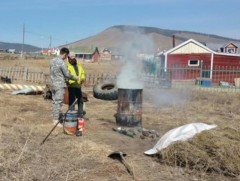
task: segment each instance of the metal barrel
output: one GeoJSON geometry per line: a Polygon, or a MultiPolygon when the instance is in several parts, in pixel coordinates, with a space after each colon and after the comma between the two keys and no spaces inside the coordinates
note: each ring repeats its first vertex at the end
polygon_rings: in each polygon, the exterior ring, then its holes
{"type": "Polygon", "coordinates": [[[116,121],[117,125],[124,126],[132,127],[137,126],[141,126],[142,124],[142,95],[143,89],[125,89],[119,88],[118,91],[118,104],[116,117],[116,121]]]}
{"type": "Polygon", "coordinates": [[[70,111],[66,114],[66,118],[64,124],[64,133],[70,135],[75,135],[77,130],[77,117],[78,119],[77,112],[75,111],[70,111]]]}

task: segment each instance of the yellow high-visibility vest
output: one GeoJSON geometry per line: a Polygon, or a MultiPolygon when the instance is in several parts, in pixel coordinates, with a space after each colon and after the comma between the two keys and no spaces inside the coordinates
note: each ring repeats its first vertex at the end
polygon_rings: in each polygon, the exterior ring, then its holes
{"type": "MultiPolygon", "coordinates": [[[[73,87],[80,87],[82,86],[78,83],[81,82],[85,80],[85,73],[83,68],[81,64],[77,63],[77,65],[79,73],[78,78],[79,76],[80,80],[79,82],[75,80],[68,80],[67,82],[68,86],[73,87]]],[[[67,68],[71,75],[72,74],[73,76],[77,76],[77,74],[75,70],[73,65],[68,62],[67,64],[67,68]]]]}

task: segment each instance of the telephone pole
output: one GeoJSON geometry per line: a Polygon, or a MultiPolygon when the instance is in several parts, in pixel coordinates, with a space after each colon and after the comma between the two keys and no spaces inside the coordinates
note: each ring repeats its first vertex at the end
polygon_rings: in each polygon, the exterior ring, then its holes
{"type": "Polygon", "coordinates": [[[23,37],[22,42],[21,53],[21,57],[23,57],[24,46],[25,36],[25,24],[23,24],[23,37]]]}
{"type": "Polygon", "coordinates": [[[52,36],[50,34],[50,38],[49,49],[51,49],[52,43],[52,36]]]}

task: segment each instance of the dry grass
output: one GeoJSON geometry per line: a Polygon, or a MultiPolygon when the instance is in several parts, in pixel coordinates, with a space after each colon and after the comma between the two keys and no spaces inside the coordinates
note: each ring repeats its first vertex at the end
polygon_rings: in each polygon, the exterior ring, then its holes
{"type": "Polygon", "coordinates": [[[1,60],[0,63],[0,67],[29,67],[31,70],[36,71],[48,71],[49,61],[50,59],[47,58],[43,59],[24,59],[18,58],[20,59],[12,60],[1,60]]]}
{"type": "MultiPolygon", "coordinates": [[[[49,72],[49,63],[51,59],[51,58],[46,57],[45,59],[36,60],[32,59],[26,59],[28,60],[23,59],[13,60],[1,60],[0,63],[0,67],[27,67],[31,69],[29,70],[38,71],[49,72]]],[[[106,73],[112,73],[114,76],[121,68],[121,63],[115,62],[106,62],[90,63],[80,62],[82,65],[84,69],[87,74],[97,74],[106,73]]]]}
{"type": "MultiPolygon", "coordinates": [[[[117,109],[117,101],[105,101],[94,99],[89,91],[89,101],[86,106],[87,115],[88,119],[86,120],[87,128],[86,134],[82,137],[69,136],[62,133],[62,129],[58,128],[54,131],[47,141],[41,147],[39,144],[53,127],[51,123],[51,102],[43,100],[42,96],[38,95],[11,95],[9,91],[0,91],[0,113],[1,117],[0,121],[1,127],[0,131],[1,135],[0,150],[0,180],[8,181],[9,180],[68,180],[73,181],[78,180],[123,181],[132,179],[122,164],[118,161],[109,159],[107,155],[114,151],[118,150],[125,151],[128,155],[126,159],[132,167],[138,181],[178,180],[182,181],[195,180],[235,180],[239,178],[238,171],[232,172],[229,177],[223,171],[217,172],[209,172],[206,167],[198,168],[192,164],[197,162],[198,155],[193,152],[188,152],[193,163],[189,163],[182,167],[177,166],[174,160],[174,165],[160,163],[158,158],[145,156],[143,152],[154,146],[156,142],[149,139],[131,138],[112,131],[112,127],[116,127],[114,115],[117,109]]],[[[211,137],[215,134],[217,140],[222,141],[227,137],[232,144],[228,147],[223,147],[221,143],[214,140],[207,144],[203,144],[202,147],[206,147],[209,149],[213,145],[217,153],[230,158],[227,162],[221,162],[221,165],[228,170],[235,168],[239,169],[239,166],[235,165],[231,156],[235,153],[234,149],[239,149],[239,140],[235,142],[231,137],[235,138],[234,131],[240,129],[239,121],[240,119],[239,101],[240,95],[235,93],[214,93],[195,91],[167,90],[167,92],[162,90],[144,90],[143,109],[143,127],[157,130],[162,136],[169,130],[181,125],[193,122],[202,122],[210,124],[217,124],[220,128],[204,136],[196,137],[194,141],[184,143],[192,150],[196,150],[195,145],[201,146],[197,141],[211,137]],[[225,152],[217,151],[224,148],[225,152]]],[[[95,65],[97,70],[101,66],[110,68],[112,64],[103,63],[99,65],[95,64],[86,65],[93,71],[95,65]]],[[[212,164],[211,169],[216,165],[212,164]]]]}
{"type": "Polygon", "coordinates": [[[189,141],[183,142],[178,142],[161,151],[160,156],[160,161],[172,166],[178,166],[186,168],[192,170],[204,172],[216,172],[223,175],[234,177],[238,177],[240,174],[240,152],[239,154],[240,146],[240,130],[235,128],[227,127],[220,127],[210,131],[205,131],[199,134],[189,141]]]}
{"type": "Polygon", "coordinates": [[[67,136],[63,134],[61,129],[57,129],[43,146],[39,146],[40,142],[48,132],[53,125],[49,124],[51,119],[49,108],[51,106],[49,102],[45,102],[39,96],[32,102],[32,96],[18,96],[17,99],[8,95],[2,96],[7,92],[1,93],[1,112],[2,116],[1,127],[1,158],[0,173],[2,180],[75,180],[95,180],[96,177],[110,177],[115,175],[120,178],[128,178],[128,174],[125,174],[125,170],[117,164],[113,167],[112,166],[113,161],[106,156],[111,153],[110,146],[104,144],[100,145],[84,137],[80,138],[67,136]],[[20,102],[19,99],[26,99],[27,102],[20,102]],[[121,172],[116,172],[113,168],[117,169],[121,172]],[[109,172],[104,172],[109,169],[109,172]]]}

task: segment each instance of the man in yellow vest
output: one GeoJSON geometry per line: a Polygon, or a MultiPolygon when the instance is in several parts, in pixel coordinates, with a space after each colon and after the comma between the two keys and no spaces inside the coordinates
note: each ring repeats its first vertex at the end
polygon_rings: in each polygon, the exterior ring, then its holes
{"type": "Polygon", "coordinates": [[[75,54],[76,53],[70,52],[68,59],[67,68],[70,74],[71,74],[74,76],[80,77],[79,78],[79,80],[69,80],[67,81],[69,97],[69,101],[68,105],[70,106],[74,102],[77,97],[78,99],[78,118],[82,118],[83,116],[83,103],[81,85],[84,83],[85,79],[85,73],[83,68],[81,64],[77,62],[75,54]]]}

